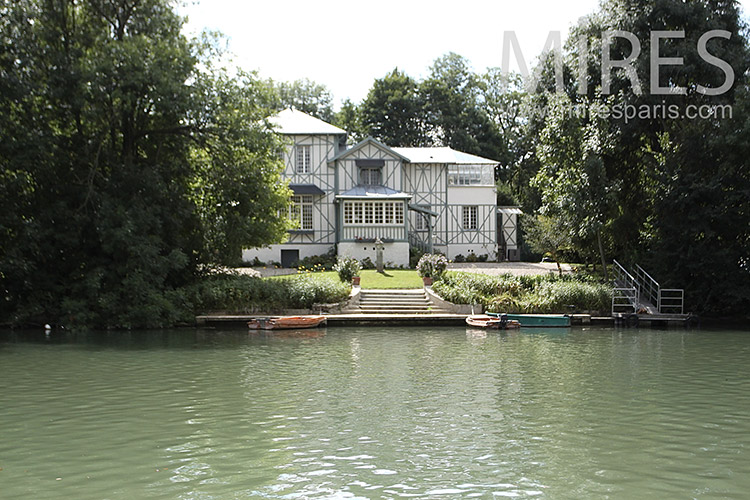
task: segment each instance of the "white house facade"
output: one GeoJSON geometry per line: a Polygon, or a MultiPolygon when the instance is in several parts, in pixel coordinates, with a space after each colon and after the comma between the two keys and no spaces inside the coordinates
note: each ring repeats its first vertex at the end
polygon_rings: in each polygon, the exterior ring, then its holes
{"type": "Polygon", "coordinates": [[[375,241],[383,242],[384,261],[392,266],[408,266],[410,245],[425,251],[442,252],[451,260],[458,255],[486,255],[489,260],[518,259],[515,224],[516,216],[511,207],[497,207],[493,172],[498,162],[443,147],[411,148],[391,148],[370,137],[347,148],[346,131],[299,111],[287,109],[270,120],[286,138],[287,144],[284,151],[285,175],[293,192],[290,217],[298,223],[285,243],[264,248],[244,249],[244,261],[280,262],[285,268],[302,258],[326,253],[336,247],[337,255],[376,259],[375,241]]]}

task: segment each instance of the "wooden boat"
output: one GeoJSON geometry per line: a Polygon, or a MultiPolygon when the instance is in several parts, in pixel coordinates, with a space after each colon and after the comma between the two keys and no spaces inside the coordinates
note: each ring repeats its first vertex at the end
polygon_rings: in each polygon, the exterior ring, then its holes
{"type": "Polygon", "coordinates": [[[267,330],[295,329],[313,328],[326,323],[326,316],[320,315],[309,315],[305,316],[287,316],[260,318],[256,318],[248,322],[249,329],[254,330],[260,329],[267,330]]]}
{"type": "Polygon", "coordinates": [[[519,322],[514,320],[507,320],[506,318],[498,317],[494,317],[486,315],[471,315],[466,318],[467,325],[480,328],[499,329],[513,329],[518,328],[521,326],[519,322]]]}
{"type": "MultiPolygon", "coordinates": [[[[513,314],[509,313],[505,315],[508,320],[518,321],[523,327],[570,327],[571,323],[570,316],[558,314],[513,314]]],[[[504,313],[494,313],[488,312],[487,315],[491,317],[498,317],[504,313]]]]}

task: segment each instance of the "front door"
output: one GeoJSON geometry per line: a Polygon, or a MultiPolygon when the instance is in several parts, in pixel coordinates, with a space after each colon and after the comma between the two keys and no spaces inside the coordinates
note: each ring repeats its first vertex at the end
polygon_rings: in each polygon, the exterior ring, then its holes
{"type": "Polygon", "coordinates": [[[299,259],[299,250],[295,249],[296,250],[285,250],[281,249],[281,263],[283,268],[289,268],[293,266],[299,259]]]}

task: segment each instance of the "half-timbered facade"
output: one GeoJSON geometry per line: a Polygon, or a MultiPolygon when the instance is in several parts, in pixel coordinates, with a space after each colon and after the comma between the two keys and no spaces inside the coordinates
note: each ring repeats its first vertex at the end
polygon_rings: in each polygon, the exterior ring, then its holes
{"type": "Polygon", "coordinates": [[[515,234],[510,221],[497,207],[493,172],[497,162],[447,148],[391,148],[370,137],[348,148],[345,131],[299,111],[287,109],[271,120],[287,140],[284,152],[285,175],[293,192],[289,214],[297,225],[285,243],[268,247],[244,250],[243,257],[247,262],[256,258],[265,262],[279,262],[289,267],[298,259],[323,254],[335,248],[338,254],[362,259],[369,257],[375,262],[377,240],[383,243],[385,261],[395,266],[408,266],[410,245],[426,251],[440,251],[452,259],[459,255],[486,255],[490,260],[517,257],[515,234]]]}

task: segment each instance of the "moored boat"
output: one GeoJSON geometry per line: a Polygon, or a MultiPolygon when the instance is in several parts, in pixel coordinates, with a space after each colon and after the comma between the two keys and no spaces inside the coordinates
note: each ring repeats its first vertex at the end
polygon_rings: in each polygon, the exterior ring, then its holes
{"type": "Polygon", "coordinates": [[[320,315],[308,315],[306,316],[285,316],[261,318],[255,318],[247,323],[249,329],[254,330],[260,329],[267,330],[294,329],[313,328],[326,323],[326,316],[320,315]]]}
{"type": "Polygon", "coordinates": [[[502,317],[494,317],[486,315],[471,315],[466,318],[467,325],[480,328],[499,329],[513,329],[521,327],[520,322],[502,317]]]}
{"type": "Polygon", "coordinates": [[[559,314],[517,314],[507,313],[509,314],[487,312],[487,315],[491,317],[498,317],[502,315],[506,316],[508,320],[518,321],[523,327],[570,327],[571,323],[570,316],[559,314]]]}

